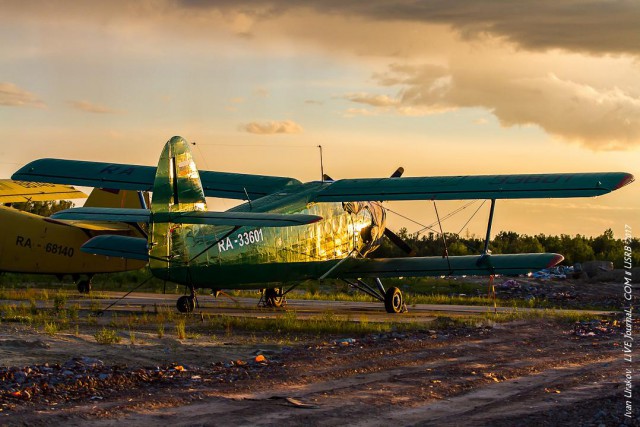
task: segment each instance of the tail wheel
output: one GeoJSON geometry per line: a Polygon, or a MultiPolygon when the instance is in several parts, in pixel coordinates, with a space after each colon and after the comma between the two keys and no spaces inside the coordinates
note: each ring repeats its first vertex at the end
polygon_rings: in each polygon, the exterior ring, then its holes
{"type": "Polygon", "coordinates": [[[84,279],[77,282],[77,289],[79,293],[89,293],[91,290],[91,284],[90,280],[89,280],[84,279]]]}
{"type": "Polygon", "coordinates": [[[388,313],[399,313],[403,312],[405,307],[402,294],[399,288],[395,287],[391,287],[386,291],[385,296],[385,308],[388,313]]]}
{"type": "Polygon", "coordinates": [[[176,306],[179,312],[182,313],[190,313],[194,311],[195,307],[195,298],[192,296],[185,295],[180,297],[177,301],[176,306]]]}
{"type": "Polygon", "coordinates": [[[266,289],[264,294],[265,306],[269,307],[273,307],[277,308],[282,307],[285,301],[285,297],[282,292],[282,289],[269,288],[266,289]]]}

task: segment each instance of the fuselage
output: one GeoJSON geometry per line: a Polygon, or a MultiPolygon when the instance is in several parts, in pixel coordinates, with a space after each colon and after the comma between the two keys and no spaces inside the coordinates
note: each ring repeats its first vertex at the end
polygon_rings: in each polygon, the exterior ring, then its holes
{"type": "Polygon", "coordinates": [[[376,248],[384,232],[385,212],[377,202],[336,203],[310,203],[311,197],[328,184],[321,182],[312,182],[304,184],[289,186],[277,193],[234,207],[231,211],[282,213],[287,214],[298,213],[322,216],[322,220],[312,224],[290,227],[223,227],[206,225],[153,223],[150,266],[156,276],[179,283],[191,283],[198,287],[223,288],[255,288],[254,283],[308,279],[319,277],[344,257],[356,255],[364,255],[376,248]]]}
{"type": "Polygon", "coordinates": [[[1,226],[0,243],[0,272],[59,274],[90,274],[122,271],[143,268],[144,262],[86,254],[79,249],[93,235],[77,227],[67,225],[33,214],[2,206],[0,210],[0,222],[1,226]]]}

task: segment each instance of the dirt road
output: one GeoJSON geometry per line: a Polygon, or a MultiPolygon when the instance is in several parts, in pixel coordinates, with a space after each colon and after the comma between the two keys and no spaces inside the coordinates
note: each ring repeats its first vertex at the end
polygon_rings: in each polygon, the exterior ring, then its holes
{"type": "MultiPolygon", "coordinates": [[[[11,425],[66,425],[133,426],[164,425],[357,425],[361,426],[414,425],[428,426],[485,425],[568,425],[603,426],[639,423],[637,399],[632,422],[624,416],[623,377],[628,364],[623,357],[618,330],[597,327],[593,333],[576,334],[570,324],[548,321],[527,321],[475,328],[449,328],[420,332],[371,335],[353,340],[336,337],[313,339],[292,346],[263,349],[266,362],[255,363],[256,344],[245,346],[178,342],[170,357],[165,357],[159,346],[129,345],[99,346],[84,339],[38,336],[34,331],[21,335],[24,342],[42,341],[27,351],[14,342],[15,351],[32,353],[31,362],[55,349],[58,359],[74,356],[98,357],[105,362],[100,371],[117,377],[110,365],[125,362],[130,367],[120,369],[129,379],[125,388],[106,381],[87,382],[89,390],[62,395],[35,396],[29,401],[5,397],[0,423],[11,425]],[[137,368],[179,359],[180,354],[186,367],[149,368],[147,372],[137,368]]],[[[11,347],[0,343],[1,354],[8,355],[11,347]]],[[[640,396],[637,386],[633,395],[640,396]]]]}

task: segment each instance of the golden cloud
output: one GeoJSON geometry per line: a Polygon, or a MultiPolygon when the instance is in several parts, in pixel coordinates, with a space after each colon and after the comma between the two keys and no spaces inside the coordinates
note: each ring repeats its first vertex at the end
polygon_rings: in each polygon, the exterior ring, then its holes
{"type": "Polygon", "coordinates": [[[68,104],[73,108],[77,110],[90,113],[103,114],[110,114],[117,113],[117,110],[112,109],[108,107],[88,102],[86,101],[77,100],[73,101],[69,101],[68,104]]]}
{"type": "Polygon", "coordinates": [[[15,107],[47,108],[44,102],[37,98],[37,96],[21,88],[14,84],[7,82],[0,82],[0,105],[15,107]]]}
{"type": "Polygon", "coordinates": [[[261,135],[286,134],[298,134],[303,132],[303,128],[298,124],[291,120],[284,120],[282,121],[254,122],[246,124],[240,126],[240,129],[249,133],[261,135]]]}

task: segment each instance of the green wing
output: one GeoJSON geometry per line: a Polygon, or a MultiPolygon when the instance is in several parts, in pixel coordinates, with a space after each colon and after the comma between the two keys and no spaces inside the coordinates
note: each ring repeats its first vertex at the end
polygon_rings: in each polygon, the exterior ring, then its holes
{"type": "Polygon", "coordinates": [[[564,259],[562,255],[551,253],[527,253],[521,254],[454,256],[448,258],[438,257],[381,258],[377,259],[361,259],[351,258],[346,260],[327,277],[350,278],[375,277],[409,277],[432,276],[469,275],[484,275],[497,274],[514,275],[525,274],[556,265],[564,259]]]}
{"type": "Polygon", "coordinates": [[[367,179],[345,179],[336,181],[327,187],[314,197],[315,202],[365,201],[376,200],[442,200],[487,199],[550,198],[560,198],[598,196],[608,193],[628,184],[635,179],[632,174],[621,172],[606,173],[531,174],[523,175],[452,176],[367,179]]]}
{"type": "MultiPolygon", "coordinates": [[[[109,188],[126,190],[151,191],[153,186],[157,167],[111,163],[78,161],[59,159],[39,159],[26,165],[13,174],[14,179],[20,179],[26,181],[39,181],[102,188],[109,188]]],[[[207,171],[200,172],[204,191],[206,196],[246,200],[248,195],[252,200],[275,192],[290,184],[299,184],[300,182],[292,178],[207,171]]]]}
{"type": "Polygon", "coordinates": [[[72,208],[54,213],[51,218],[57,220],[90,221],[103,221],[129,223],[148,223],[150,220],[150,210],[146,209],[120,208],[81,207],[79,208],[72,208]]]}
{"type": "MultiPolygon", "coordinates": [[[[155,213],[153,217],[154,222],[170,222],[180,224],[202,224],[226,226],[286,227],[313,223],[323,219],[319,216],[302,214],[277,214],[271,213],[237,212],[190,211],[186,212],[155,213]]],[[[110,208],[73,208],[55,213],[51,218],[58,220],[97,221],[108,221],[130,223],[149,223],[152,215],[148,209],[110,208]]]]}

